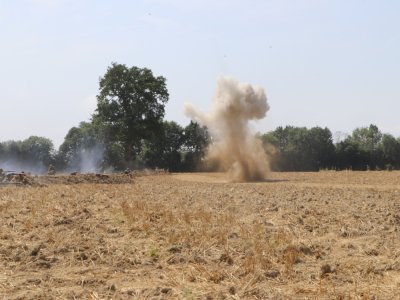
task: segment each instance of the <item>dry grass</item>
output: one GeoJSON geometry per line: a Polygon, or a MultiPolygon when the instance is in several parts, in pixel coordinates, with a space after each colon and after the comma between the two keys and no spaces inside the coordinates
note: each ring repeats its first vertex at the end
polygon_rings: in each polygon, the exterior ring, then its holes
{"type": "Polygon", "coordinates": [[[399,299],[400,281],[400,242],[398,229],[400,224],[400,172],[322,172],[317,173],[273,173],[269,182],[244,184],[226,183],[220,174],[187,174],[141,177],[136,179],[134,184],[103,185],[99,184],[63,185],[50,185],[46,187],[0,188],[0,296],[6,299],[38,298],[103,299],[224,299],[399,299]]]}

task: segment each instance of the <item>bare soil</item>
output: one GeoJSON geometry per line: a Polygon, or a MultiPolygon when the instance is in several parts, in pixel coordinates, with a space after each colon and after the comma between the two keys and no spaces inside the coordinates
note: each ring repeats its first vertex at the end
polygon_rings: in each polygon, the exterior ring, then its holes
{"type": "Polygon", "coordinates": [[[400,172],[345,172],[296,173],[272,173],[265,182],[251,183],[229,183],[223,174],[200,173],[139,176],[124,182],[70,184],[66,181],[50,182],[40,186],[6,186],[0,188],[0,298],[9,299],[309,299],[400,299],[400,172]]]}

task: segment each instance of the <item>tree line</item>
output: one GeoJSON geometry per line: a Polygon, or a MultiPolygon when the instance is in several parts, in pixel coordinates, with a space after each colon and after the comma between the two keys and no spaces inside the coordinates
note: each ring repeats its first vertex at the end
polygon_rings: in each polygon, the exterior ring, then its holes
{"type": "Polygon", "coordinates": [[[343,170],[387,170],[400,169],[400,138],[396,138],[389,134],[383,134],[374,124],[364,127],[356,128],[352,133],[342,140],[338,141],[334,143],[331,131],[327,128],[315,127],[308,129],[304,127],[294,127],[292,126],[280,127],[273,131],[260,136],[271,159],[271,169],[278,171],[317,171],[322,169],[343,170]]]}
{"type": "MultiPolygon", "coordinates": [[[[207,170],[213,166],[205,161],[206,151],[211,139],[206,128],[192,121],[186,126],[182,126],[173,121],[164,121],[165,105],[169,99],[165,78],[161,76],[154,76],[151,70],[145,68],[131,67],[113,62],[99,82],[99,92],[97,96],[97,107],[89,122],[83,122],[69,130],[60,147],[56,150],[51,140],[43,137],[34,136],[22,141],[8,141],[0,143],[0,168],[25,168],[29,171],[44,172],[48,165],[52,164],[59,170],[84,171],[106,170],[113,171],[121,171],[127,168],[135,169],[142,168],[161,168],[173,171],[186,171],[207,170]]],[[[276,171],[316,171],[322,169],[332,169],[341,170],[345,169],[360,170],[400,169],[400,139],[388,134],[384,134],[374,125],[356,129],[344,139],[334,142],[331,131],[327,128],[316,127],[311,128],[287,126],[277,128],[273,131],[259,135],[270,158],[271,168],[276,171]]]]}

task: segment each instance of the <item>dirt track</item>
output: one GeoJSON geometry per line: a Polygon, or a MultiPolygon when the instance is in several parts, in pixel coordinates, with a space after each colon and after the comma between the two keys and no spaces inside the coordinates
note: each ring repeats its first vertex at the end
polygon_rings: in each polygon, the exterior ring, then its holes
{"type": "Polygon", "coordinates": [[[132,184],[82,184],[72,185],[56,184],[43,187],[5,187],[0,189],[0,298],[11,299],[63,298],[78,299],[165,299],[224,299],[400,299],[400,172],[322,172],[318,173],[273,173],[265,183],[228,183],[222,174],[180,174],[137,177],[132,184]]]}

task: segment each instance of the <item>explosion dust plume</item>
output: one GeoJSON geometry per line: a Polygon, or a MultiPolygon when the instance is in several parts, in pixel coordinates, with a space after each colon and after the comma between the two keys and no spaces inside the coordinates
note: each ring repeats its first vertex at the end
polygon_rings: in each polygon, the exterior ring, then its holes
{"type": "Polygon", "coordinates": [[[208,127],[212,140],[208,153],[208,159],[217,160],[221,168],[228,171],[232,181],[252,181],[263,180],[269,170],[269,165],[267,156],[264,150],[260,139],[256,138],[252,133],[249,126],[249,121],[261,119],[265,117],[269,107],[265,93],[261,87],[239,82],[233,78],[225,77],[220,77],[217,82],[216,90],[212,105],[207,115],[198,110],[189,103],[185,103],[185,114],[192,119],[208,127]]]}

